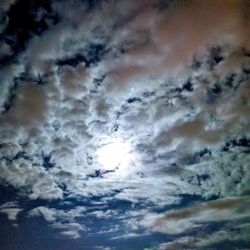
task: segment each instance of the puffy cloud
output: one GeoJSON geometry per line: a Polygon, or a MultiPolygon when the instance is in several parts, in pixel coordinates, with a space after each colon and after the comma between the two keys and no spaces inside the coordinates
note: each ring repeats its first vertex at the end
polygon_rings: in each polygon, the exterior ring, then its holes
{"type": "Polygon", "coordinates": [[[234,47],[240,46],[245,38],[241,38],[247,33],[242,30],[242,26],[247,28],[247,25],[242,23],[242,9],[246,3],[232,0],[225,2],[215,0],[212,3],[192,1],[185,4],[180,1],[176,1],[171,8],[164,11],[162,15],[153,9],[148,8],[145,12],[140,12],[131,25],[125,25],[123,31],[129,39],[122,41],[131,44],[126,54],[113,62],[113,60],[108,62],[104,67],[108,69],[110,78],[107,82],[109,91],[116,91],[122,89],[123,92],[127,92],[131,88],[140,88],[140,85],[148,85],[147,78],[156,83],[160,77],[166,78],[170,75],[176,76],[180,72],[184,73],[187,70],[184,68],[197,53],[204,53],[207,47],[229,44],[234,47]]]}
{"type": "Polygon", "coordinates": [[[27,194],[30,199],[35,199],[39,198],[51,200],[49,199],[60,199],[63,197],[63,193],[54,180],[53,175],[47,175],[45,170],[41,167],[39,167],[35,164],[33,165],[26,161],[20,160],[15,163],[9,164],[11,165],[2,164],[0,168],[1,170],[1,179],[6,181],[10,184],[16,188],[26,190],[27,194]]]}
{"type": "Polygon", "coordinates": [[[6,108],[7,107],[3,107],[8,103],[8,97],[9,99],[11,89],[13,89],[15,85],[14,78],[19,76],[24,70],[24,65],[20,64],[10,64],[12,65],[8,65],[8,67],[3,67],[1,70],[1,79],[0,77],[1,84],[3,87],[0,98],[1,100],[0,105],[1,103],[1,112],[4,112],[6,108]]]}
{"type": "Polygon", "coordinates": [[[43,90],[38,87],[28,84],[24,84],[18,91],[18,95],[14,101],[13,105],[9,111],[1,122],[3,123],[7,122],[9,126],[13,126],[17,127],[23,125],[27,127],[31,126],[31,128],[33,124],[41,123],[44,121],[46,112],[46,95],[43,90]]]}

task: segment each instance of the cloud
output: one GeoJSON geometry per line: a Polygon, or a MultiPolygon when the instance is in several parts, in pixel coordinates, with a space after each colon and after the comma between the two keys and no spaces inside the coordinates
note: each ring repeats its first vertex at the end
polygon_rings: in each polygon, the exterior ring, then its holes
{"type": "Polygon", "coordinates": [[[1,8],[6,11],[8,11],[8,10],[12,4],[13,5],[16,1],[17,0],[3,0],[2,5],[1,3],[1,8]]]}
{"type": "Polygon", "coordinates": [[[24,210],[18,206],[20,205],[16,202],[7,202],[1,205],[0,206],[0,213],[5,214],[6,214],[9,220],[12,221],[16,221],[18,214],[24,210]]]}
{"type": "Polygon", "coordinates": [[[107,82],[108,90],[117,92],[120,88],[125,93],[131,88],[140,88],[141,85],[146,82],[148,78],[155,79],[172,75],[176,75],[180,70],[185,72],[185,67],[194,56],[205,51],[208,46],[214,45],[231,44],[231,46],[241,46],[242,42],[242,38],[246,33],[242,31],[242,26],[246,27],[242,22],[242,14],[241,10],[245,3],[232,0],[232,1],[223,2],[215,0],[210,3],[193,1],[185,4],[180,1],[176,1],[172,8],[165,10],[161,16],[153,9],[147,8],[139,14],[132,23],[125,26],[121,33],[125,33],[127,37],[133,38],[122,42],[132,44],[125,55],[115,60],[113,64],[113,60],[104,66],[109,70],[110,79],[107,82]]]}
{"type": "MultiPolygon", "coordinates": [[[[0,27],[0,33],[3,33],[8,25],[9,19],[7,13],[10,8],[16,1],[17,0],[3,0],[0,7],[0,22],[1,20],[0,27]]],[[[1,46],[2,48],[2,45],[1,46]]]]}
{"type": "Polygon", "coordinates": [[[162,250],[172,249],[189,248],[209,248],[220,247],[219,244],[225,242],[229,241],[231,243],[240,242],[244,241],[248,242],[249,241],[248,232],[249,225],[247,223],[242,225],[244,227],[248,229],[246,230],[241,230],[237,232],[236,234],[234,230],[238,227],[231,229],[226,226],[225,230],[220,230],[216,231],[208,236],[209,235],[196,234],[198,235],[194,237],[192,236],[181,237],[177,239],[170,242],[165,243],[161,243],[157,249],[162,250]]]}
{"type": "Polygon", "coordinates": [[[170,235],[180,234],[204,227],[204,225],[213,222],[229,221],[236,222],[248,218],[249,214],[247,208],[249,204],[249,198],[247,195],[246,197],[236,198],[227,198],[204,202],[192,205],[186,208],[182,208],[171,211],[169,211],[164,214],[156,214],[148,215],[141,223],[141,225],[147,228],[151,231],[164,233],[170,235]]]}
{"type": "Polygon", "coordinates": [[[21,189],[26,189],[27,187],[28,194],[27,194],[30,199],[35,199],[39,198],[51,200],[50,199],[62,199],[62,191],[54,181],[53,175],[48,175],[45,170],[40,166],[39,168],[36,164],[32,165],[29,161],[21,159],[14,161],[11,165],[7,165],[3,163],[0,168],[1,170],[1,179],[6,181],[10,184],[16,188],[21,189]]]}
{"type": "Polygon", "coordinates": [[[80,232],[85,231],[86,231],[86,227],[83,225],[76,222],[74,221],[78,218],[84,216],[83,212],[85,212],[85,208],[83,207],[76,207],[73,209],[67,210],[51,208],[41,206],[33,209],[29,211],[29,215],[30,217],[41,216],[55,229],[59,230],[60,231],[60,235],[67,237],[65,238],[70,238],[75,239],[80,237],[80,232]]]}
{"type": "MultiPolygon", "coordinates": [[[[104,6],[102,10],[97,8],[92,14],[96,17],[90,21],[82,20],[79,9],[74,16],[69,10],[62,9],[55,3],[54,8],[66,15],[64,21],[30,42],[29,47],[19,59],[25,63],[33,60],[28,57],[24,60],[34,48],[37,53],[30,53],[38,60],[42,60],[43,67],[37,70],[35,62],[25,76],[19,79],[8,111],[1,116],[2,136],[5,143],[3,156],[15,149],[12,158],[23,150],[32,159],[32,163],[28,162],[29,172],[18,167],[25,163],[20,160],[10,167],[4,166],[3,178],[15,186],[26,187],[25,181],[14,180],[14,173],[18,173],[31,184],[30,198],[63,198],[63,192],[58,185],[65,184],[71,195],[83,195],[97,194],[102,195],[112,192],[112,185],[106,184],[118,177],[118,187],[123,191],[116,197],[132,200],[143,198],[160,201],[163,191],[156,189],[149,192],[141,192],[144,188],[141,177],[143,173],[145,183],[151,183],[157,177],[161,183],[169,183],[168,192],[172,200],[178,200],[178,192],[169,186],[186,189],[189,194],[197,193],[197,185],[187,182],[187,176],[198,174],[203,171],[202,167],[190,171],[182,160],[183,166],[176,165],[178,154],[181,158],[194,153],[201,147],[214,147],[215,152],[229,132],[237,134],[241,129],[240,125],[235,126],[237,120],[247,121],[244,116],[248,114],[248,106],[242,104],[241,99],[248,97],[247,85],[242,83],[235,93],[223,85],[219,87],[221,94],[216,94],[213,85],[216,76],[221,82],[225,81],[224,75],[212,76],[207,68],[206,61],[210,54],[200,55],[203,61],[200,69],[190,71],[187,64],[187,70],[177,77],[168,79],[163,72],[158,71],[158,63],[153,60],[144,60],[137,62],[136,58],[154,58],[164,65],[164,58],[172,58],[168,53],[175,55],[174,50],[165,50],[163,46],[179,46],[177,41],[183,32],[184,40],[180,44],[186,52],[181,53],[191,60],[200,44],[204,50],[207,46],[207,38],[212,39],[213,35],[232,28],[232,35],[238,36],[238,32],[240,4],[233,1],[225,3],[216,0],[211,7],[204,3],[193,2],[184,6],[178,2],[171,8],[159,14],[148,2],[141,12],[137,12],[140,5],[130,3],[124,14],[124,23],[120,24],[126,36],[120,37],[112,27],[122,16],[108,20],[107,28],[116,39],[110,41],[104,36],[104,42],[109,46],[128,45],[126,53],[115,56],[112,52],[88,69],[84,62],[76,66],[56,65],[56,59],[70,56],[78,50],[78,45],[74,48],[74,42],[66,45],[73,49],[67,53],[62,49],[58,58],[42,43],[48,41],[56,51],[58,44],[67,42],[73,30],[69,24],[65,30],[65,22],[77,24],[77,35],[85,26],[91,34],[90,39],[97,39],[91,30],[100,20],[102,16],[109,15],[112,8],[120,8],[120,3],[104,6]],[[120,137],[131,141],[133,149],[138,147],[143,140],[151,150],[146,152],[146,148],[137,153],[136,160],[128,175],[134,181],[128,183],[114,173],[106,174],[106,180],[85,180],[86,176],[90,175],[100,168],[100,164],[95,159],[98,138],[98,137],[120,137]],[[194,24],[200,32],[198,37],[192,35],[193,29],[183,29],[182,23],[194,24]],[[52,169],[45,170],[42,154],[50,155],[52,169]],[[231,105],[216,102],[208,103],[211,98],[232,99],[231,105]],[[93,82],[100,73],[107,74],[96,87],[93,82]],[[184,91],[187,75],[194,90],[184,91]],[[132,42],[127,41],[128,34],[134,34],[139,30],[149,30],[141,32],[141,36],[131,36],[132,42]],[[225,17],[217,28],[213,24],[222,13],[225,17]],[[43,176],[39,184],[29,180],[38,175],[43,176]],[[36,84],[38,75],[42,75],[43,85],[36,84]],[[140,165],[140,160],[148,163],[149,167],[145,169],[140,165]],[[151,161],[156,161],[159,167],[154,172],[151,161]],[[202,86],[201,75],[208,83],[207,87],[202,86]],[[201,8],[202,14],[193,15],[194,10],[201,8]],[[142,103],[130,102],[131,98],[141,99],[142,103]],[[194,47],[186,48],[181,45],[190,43],[194,47]],[[213,9],[214,16],[208,15],[208,9],[213,9]],[[43,52],[39,53],[35,46],[41,47],[43,52]],[[112,129],[117,126],[117,133],[112,134],[112,129]],[[89,165],[87,160],[92,157],[93,164],[89,165]],[[165,155],[172,156],[167,163],[165,155]],[[134,14],[126,18],[132,9],[134,14]],[[139,123],[144,123],[143,131],[139,123]],[[161,177],[156,173],[166,173],[161,177]],[[211,26],[205,26],[210,20],[211,26]],[[189,41],[191,37],[197,41],[189,41]],[[131,60],[136,64],[131,66],[131,60]],[[158,54],[157,47],[162,53],[158,54]],[[169,42],[165,45],[164,39],[169,42]],[[47,52],[49,57],[44,58],[47,52]],[[119,91],[113,93],[112,89],[119,91]],[[147,93],[153,93],[150,97],[147,93]],[[15,129],[16,133],[10,133],[15,129]],[[174,31],[173,26],[177,27],[174,31]]],[[[5,82],[9,84],[24,71],[24,65],[10,65],[5,82]]],[[[222,57],[230,56],[235,51],[231,45],[224,49],[222,57]]],[[[91,43],[84,37],[75,37],[82,46],[91,43]]],[[[238,72],[238,82],[244,76],[243,72],[238,72]]],[[[216,170],[211,167],[207,174],[213,174],[216,170]]],[[[9,86],[3,95],[7,99],[9,86]]],[[[218,67],[224,65],[222,61],[218,67]]],[[[186,61],[181,59],[179,63],[186,61]]]]}
{"type": "Polygon", "coordinates": [[[61,235],[67,237],[65,238],[69,238],[76,239],[81,237],[81,236],[79,232],[84,231],[85,231],[85,228],[81,225],[77,223],[63,223],[65,224],[59,223],[55,223],[57,224],[53,224],[53,228],[57,229],[62,230],[60,233],[61,235]]]}
{"type": "MultiPolygon", "coordinates": [[[[247,215],[244,206],[248,204],[246,197],[249,193],[249,96],[249,59],[247,31],[247,6],[245,1],[192,1],[188,2],[174,1],[165,8],[159,9],[158,1],[103,1],[92,8],[81,1],[69,1],[63,5],[58,1],[52,2],[51,11],[58,16],[58,22],[52,25],[47,19],[47,30],[32,36],[20,53],[15,54],[13,48],[5,42],[0,48],[0,54],[16,56],[1,67],[0,120],[0,181],[16,188],[18,193],[32,200],[59,201],[76,198],[90,200],[94,197],[99,197],[108,204],[112,201],[121,201],[161,208],[181,203],[183,195],[195,195],[205,199],[218,198],[218,200],[195,204],[188,208],[157,214],[146,211],[141,225],[156,232],[177,234],[202,227],[202,223],[211,223],[216,221],[237,220],[247,215]],[[97,153],[99,149],[118,140],[124,141],[130,145],[129,153],[133,155],[131,165],[121,172],[118,167],[110,171],[104,170],[97,153]],[[237,212],[241,209],[245,210],[243,214],[237,212]]],[[[39,207],[30,211],[31,216],[42,215],[47,222],[65,236],[77,238],[87,229],[75,220],[85,211],[77,207],[69,211],[48,207],[39,207]]],[[[90,214],[100,220],[119,216],[117,210],[106,212],[97,209],[90,214]]],[[[11,220],[15,218],[22,207],[2,208],[11,220]]],[[[133,227],[129,235],[136,235],[139,218],[126,225],[133,227]]],[[[0,14],[5,16],[13,1],[5,1],[0,14]]],[[[33,13],[37,20],[43,18],[40,12],[33,13]]],[[[184,244],[188,238],[184,238],[175,244],[184,244]]],[[[7,22],[0,29],[4,31],[7,22]]]]}
{"type": "Polygon", "coordinates": [[[3,89],[1,92],[1,97],[0,101],[1,107],[1,112],[5,111],[6,107],[4,107],[4,103],[5,104],[5,106],[8,101],[8,97],[9,99],[11,89],[13,89],[15,84],[14,79],[20,75],[24,70],[24,65],[20,64],[10,64],[12,65],[8,65],[8,67],[3,67],[1,70],[1,74],[2,76],[0,80],[3,87],[3,89]]]}
{"type": "Polygon", "coordinates": [[[45,118],[46,110],[46,95],[43,90],[38,87],[34,86],[31,84],[24,84],[18,91],[18,95],[14,102],[12,107],[6,115],[4,121],[1,123],[7,122],[12,125],[16,126],[16,127],[24,125],[26,128],[33,125],[37,123],[39,124],[43,122],[45,118]]]}

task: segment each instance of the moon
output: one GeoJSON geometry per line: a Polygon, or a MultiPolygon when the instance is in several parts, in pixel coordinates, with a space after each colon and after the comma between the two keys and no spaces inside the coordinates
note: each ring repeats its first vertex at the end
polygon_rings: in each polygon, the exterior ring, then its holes
{"type": "Polygon", "coordinates": [[[100,147],[97,152],[97,157],[98,161],[101,165],[103,170],[109,171],[116,170],[124,171],[128,170],[132,162],[133,157],[131,153],[131,145],[127,142],[124,141],[120,139],[114,139],[107,142],[100,147]]]}

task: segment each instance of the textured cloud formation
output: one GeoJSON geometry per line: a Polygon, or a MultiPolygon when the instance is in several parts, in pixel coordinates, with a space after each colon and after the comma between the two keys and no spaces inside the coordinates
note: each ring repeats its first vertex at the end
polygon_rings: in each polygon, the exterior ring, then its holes
{"type": "Polygon", "coordinates": [[[5,214],[6,214],[9,220],[14,221],[15,221],[18,215],[23,209],[22,209],[18,206],[17,202],[7,202],[3,204],[0,207],[0,213],[5,214]]]}
{"type": "Polygon", "coordinates": [[[79,224],[74,221],[76,217],[81,217],[83,212],[85,211],[85,209],[81,207],[77,207],[71,210],[64,211],[51,208],[43,207],[42,206],[31,210],[28,215],[32,217],[42,215],[47,222],[54,228],[58,230],[60,230],[61,235],[75,239],[80,237],[80,232],[86,230],[84,226],[79,224]]]}
{"type": "MultiPolygon", "coordinates": [[[[10,11],[22,1],[5,1],[1,3],[0,18],[4,20],[0,27],[1,36],[0,56],[2,64],[0,70],[1,91],[0,96],[0,180],[3,185],[14,187],[20,196],[33,200],[41,200],[59,202],[63,200],[100,198],[106,205],[113,200],[141,204],[142,208],[137,214],[127,213],[127,221],[115,210],[103,213],[98,209],[86,213],[96,218],[108,218],[113,212],[125,226],[127,235],[134,237],[141,234],[139,228],[145,229],[147,233],[156,232],[169,235],[184,234],[177,240],[160,245],[158,249],[172,249],[185,246],[201,247],[218,242],[217,238],[237,240],[229,224],[218,231],[219,236],[212,234],[211,239],[198,235],[192,237],[183,235],[211,223],[231,221],[233,229],[237,223],[241,231],[250,226],[243,221],[248,217],[250,186],[249,156],[250,138],[249,122],[250,110],[249,5],[247,1],[228,0],[196,1],[122,1],[98,1],[92,5],[78,1],[52,1],[50,7],[33,6],[34,25],[41,25],[40,31],[31,30],[29,34],[23,33],[25,29],[21,26],[14,32],[11,27],[13,17],[10,11]],[[104,167],[98,157],[98,150],[117,140],[128,143],[131,160],[129,167],[121,168],[122,164],[111,170],[104,167]],[[184,195],[194,195],[204,199],[218,199],[213,201],[206,201],[183,208],[158,214],[157,210],[180,204],[184,195]],[[17,44],[22,44],[22,48],[17,50],[17,44]]],[[[39,206],[28,211],[27,216],[41,216],[64,237],[79,238],[88,228],[77,222],[85,210],[76,206],[68,210],[39,206]]],[[[23,208],[13,204],[0,206],[0,213],[5,213],[10,220],[15,220],[23,208]]],[[[241,240],[246,241],[246,235],[241,240]]]]}
{"type": "Polygon", "coordinates": [[[226,241],[227,243],[228,239],[229,239],[236,242],[244,241],[248,242],[249,240],[249,223],[245,223],[238,227],[237,226],[233,227],[230,224],[225,226],[226,230],[220,230],[215,232],[208,236],[206,235],[198,235],[195,237],[179,237],[178,239],[168,243],[163,243],[159,245],[158,249],[161,250],[175,249],[190,248],[190,247],[199,249],[210,248],[217,248],[218,244],[226,241]]]}
{"type": "Polygon", "coordinates": [[[228,198],[211,201],[205,203],[195,204],[187,208],[170,211],[163,215],[160,214],[148,216],[143,223],[151,229],[169,234],[179,234],[184,232],[188,230],[192,230],[193,228],[204,227],[204,223],[225,221],[232,220],[239,220],[243,218],[247,218],[249,215],[248,211],[249,201],[248,197],[244,197],[242,198],[228,198]]]}

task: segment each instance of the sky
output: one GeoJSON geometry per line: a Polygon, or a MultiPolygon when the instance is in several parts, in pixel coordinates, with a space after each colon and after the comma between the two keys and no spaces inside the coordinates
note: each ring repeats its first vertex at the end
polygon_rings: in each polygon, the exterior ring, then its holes
{"type": "Polygon", "coordinates": [[[245,0],[68,0],[1,0],[0,5],[0,244],[1,250],[154,250],[179,250],[184,249],[217,250],[250,249],[250,31],[250,2],[245,0]]]}

